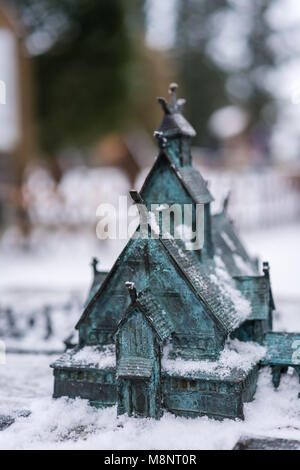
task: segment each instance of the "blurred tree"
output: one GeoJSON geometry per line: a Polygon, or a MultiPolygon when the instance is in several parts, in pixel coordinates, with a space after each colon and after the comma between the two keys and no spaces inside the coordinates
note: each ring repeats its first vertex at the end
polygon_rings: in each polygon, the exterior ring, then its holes
{"type": "Polygon", "coordinates": [[[272,98],[266,86],[266,78],[275,61],[274,55],[269,46],[270,28],[266,19],[266,12],[273,0],[186,0],[178,3],[177,22],[177,36],[175,52],[181,80],[185,88],[185,95],[188,99],[187,106],[187,114],[199,130],[197,138],[201,145],[206,144],[206,137],[209,133],[207,122],[213,111],[230,103],[244,106],[249,112],[251,122],[249,128],[258,125],[264,126],[266,115],[265,111],[271,102],[272,98]]]}
{"type": "Polygon", "coordinates": [[[86,145],[109,130],[121,128],[126,116],[130,85],[130,64],[133,54],[133,49],[126,21],[126,13],[130,2],[122,0],[99,1],[95,0],[14,0],[20,9],[25,24],[29,33],[27,41],[29,51],[35,56],[38,114],[42,148],[49,154],[62,147],[69,145],[86,145]]]}
{"type": "Polygon", "coordinates": [[[182,84],[184,89],[184,95],[187,100],[185,113],[190,120],[197,129],[197,135],[195,142],[204,145],[208,143],[208,133],[207,122],[213,111],[225,105],[228,101],[224,86],[226,74],[212,59],[206,49],[209,38],[209,33],[207,25],[209,17],[226,4],[226,0],[186,0],[178,3],[177,20],[177,29],[175,49],[174,54],[177,65],[179,80],[182,84]]]}

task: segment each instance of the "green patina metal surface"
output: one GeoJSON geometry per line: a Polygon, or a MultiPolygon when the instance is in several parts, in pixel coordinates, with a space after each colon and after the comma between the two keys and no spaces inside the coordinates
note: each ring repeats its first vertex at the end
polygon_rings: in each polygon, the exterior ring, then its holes
{"type": "MultiPolygon", "coordinates": [[[[267,354],[262,364],[271,366],[273,383],[276,389],[280,384],[281,374],[287,372],[288,367],[292,367],[298,374],[300,383],[300,333],[269,332],[266,337],[267,354]]],[[[300,392],[299,397],[300,399],[300,392]]]]}
{"type": "MultiPolygon", "coordinates": [[[[79,332],[79,344],[72,353],[53,364],[55,380],[54,396],[81,396],[100,408],[117,402],[119,414],[126,413],[131,416],[160,418],[165,408],[178,415],[189,416],[207,415],[217,418],[243,418],[243,403],[252,400],[256,389],[258,366],[234,368],[224,377],[203,371],[188,374],[183,366],[181,373],[173,376],[163,369],[162,356],[172,361],[207,361],[211,364],[219,360],[229,334],[242,340],[264,343],[266,337],[269,352],[274,336],[268,334],[272,327],[272,313],[275,308],[271,290],[268,265],[260,275],[256,263],[247,253],[224,209],[220,214],[211,216],[210,205],[213,199],[202,176],[192,165],[190,141],[195,131],[181,114],[183,101],[176,98],[176,87],[172,84],[170,105],[160,98],[164,113],[163,120],[156,133],[159,147],[158,156],[139,194],[131,193],[135,202],[143,201],[148,211],[149,233],[157,230],[152,218],[151,205],[190,204],[193,209],[193,228],[195,224],[196,204],[202,208],[203,218],[200,227],[204,235],[204,242],[200,249],[188,251],[184,241],[161,235],[153,238],[132,237],[108,274],[99,272],[94,261],[94,279],[83,314],[76,326],[79,332]],[[82,359],[90,347],[95,355],[97,364],[82,359]],[[112,354],[113,343],[116,348],[112,354]]],[[[277,367],[279,359],[274,355],[274,362],[264,362],[277,367]]],[[[286,348],[280,338],[275,346],[286,348]]],[[[279,366],[287,367],[285,362],[279,366]]]]}

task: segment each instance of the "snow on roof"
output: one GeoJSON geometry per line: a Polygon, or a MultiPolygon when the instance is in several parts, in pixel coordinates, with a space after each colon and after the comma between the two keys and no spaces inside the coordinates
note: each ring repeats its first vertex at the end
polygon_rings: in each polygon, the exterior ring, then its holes
{"type": "Polygon", "coordinates": [[[171,359],[168,358],[171,346],[169,345],[165,346],[162,359],[162,370],[167,373],[174,376],[178,375],[188,377],[201,378],[201,376],[219,379],[231,379],[234,377],[239,377],[248,373],[256,363],[263,359],[266,353],[266,348],[254,342],[242,342],[236,339],[227,342],[222,352],[218,361],[187,361],[181,358],[171,359]]]}
{"type": "Polygon", "coordinates": [[[231,332],[239,326],[251,313],[251,305],[236,287],[234,281],[227,272],[224,264],[220,257],[215,257],[215,264],[203,266],[201,263],[196,261],[196,259],[190,251],[184,250],[179,246],[178,240],[170,239],[161,241],[171,255],[192,286],[197,295],[203,300],[217,320],[219,321],[227,333],[231,332]],[[210,268],[210,275],[207,273],[210,268]]]}
{"type": "Polygon", "coordinates": [[[252,276],[256,275],[256,274],[251,265],[247,263],[246,262],[241,256],[235,253],[234,252],[233,256],[235,263],[238,268],[243,274],[244,275],[252,276]]]}
{"type": "Polygon", "coordinates": [[[236,247],[232,240],[229,237],[227,233],[223,231],[221,234],[221,235],[223,238],[225,242],[232,251],[235,251],[236,247]]]}
{"type": "Polygon", "coordinates": [[[58,369],[71,368],[76,368],[87,367],[98,369],[114,368],[116,364],[115,363],[115,347],[116,346],[113,344],[102,346],[86,346],[80,349],[75,349],[67,352],[50,366],[58,369]]]}
{"type": "Polygon", "coordinates": [[[212,231],[213,243],[216,249],[217,254],[222,258],[227,270],[232,276],[245,275],[257,275],[259,274],[253,260],[249,256],[236,232],[232,223],[225,212],[215,214],[212,218],[212,231]]]}
{"type": "Polygon", "coordinates": [[[85,302],[85,306],[87,306],[96,293],[98,291],[102,284],[108,274],[108,272],[104,271],[97,271],[94,277],[92,284],[88,293],[88,294],[87,298],[85,302]]]}
{"type": "Polygon", "coordinates": [[[269,315],[270,295],[270,287],[269,280],[264,277],[266,276],[242,276],[235,278],[237,288],[241,291],[244,296],[251,304],[251,314],[248,318],[248,320],[268,320],[269,315]]]}
{"type": "Polygon", "coordinates": [[[251,303],[246,298],[241,291],[236,288],[234,281],[228,272],[227,272],[225,264],[219,256],[215,256],[214,260],[216,264],[216,271],[215,269],[216,276],[213,274],[210,275],[211,280],[217,284],[229,301],[229,298],[234,305],[235,315],[236,317],[232,316],[231,323],[232,327],[234,328],[247,319],[251,314],[251,303]]]}

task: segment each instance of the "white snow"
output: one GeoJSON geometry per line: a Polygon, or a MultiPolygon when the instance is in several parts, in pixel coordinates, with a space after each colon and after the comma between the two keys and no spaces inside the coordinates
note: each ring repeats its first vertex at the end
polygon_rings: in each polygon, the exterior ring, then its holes
{"type": "Polygon", "coordinates": [[[234,253],[233,257],[236,265],[240,271],[241,271],[242,275],[246,275],[250,276],[257,275],[254,271],[249,264],[247,264],[241,256],[235,253],[234,253]]]}
{"type": "Polygon", "coordinates": [[[296,299],[300,302],[300,252],[299,248],[300,232],[300,223],[291,226],[285,225],[271,230],[257,231],[253,232],[249,231],[243,233],[243,239],[251,255],[258,255],[262,261],[269,261],[270,265],[270,273],[273,291],[275,298],[279,297],[292,298],[296,299]]]}
{"type": "Polygon", "coordinates": [[[63,367],[78,366],[90,366],[99,369],[103,369],[113,367],[115,367],[116,363],[115,356],[115,344],[106,345],[102,348],[95,346],[87,346],[75,352],[71,351],[64,354],[56,363],[58,365],[63,367]]]}
{"type": "Polygon", "coordinates": [[[222,232],[221,235],[225,242],[232,251],[235,251],[236,249],[236,248],[233,242],[225,232],[222,232]]]}
{"type": "Polygon", "coordinates": [[[183,375],[192,375],[198,373],[207,373],[222,378],[228,377],[234,369],[243,370],[241,371],[247,372],[260,360],[266,355],[266,349],[256,343],[250,342],[244,343],[237,340],[228,341],[218,361],[186,361],[180,358],[173,359],[169,359],[168,355],[170,351],[170,347],[166,345],[162,361],[162,366],[169,374],[174,375],[179,373],[183,375]]]}
{"type": "Polygon", "coordinates": [[[109,450],[126,449],[174,449],[200,449],[223,450],[232,448],[241,435],[250,434],[295,439],[300,440],[300,421],[298,392],[299,388],[297,375],[284,375],[278,391],[273,390],[270,369],[264,369],[260,374],[255,400],[244,407],[245,421],[225,420],[221,422],[205,417],[190,419],[174,416],[166,412],[161,420],[143,419],[133,419],[125,416],[116,418],[116,407],[100,410],[90,407],[86,400],[51,399],[53,380],[51,370],[48,366],[53,359],[43,356],[30,356],[8,355],[7,366],[0,366],[0,393],[1,413],[18,409],[31,409],[32,413],[29,418],[18,418],[14,424],[0,433],[0,449],[105,449],[109,450]]]}
{"type": "Polygon", "coordinates": [[[250,303],[235,286],[232,279],[228,273],[224,264],[220,256],[216,255],[214,258],[216,265],[216,271],[217,277],[213,274],[210,275],[210,279],[221,288],[225,296],[226,296],[234,303],[235,309],[238,314],[237,322],[237,326],[241,321],[249,317],[251,313],[251,305],[250,303]]]}

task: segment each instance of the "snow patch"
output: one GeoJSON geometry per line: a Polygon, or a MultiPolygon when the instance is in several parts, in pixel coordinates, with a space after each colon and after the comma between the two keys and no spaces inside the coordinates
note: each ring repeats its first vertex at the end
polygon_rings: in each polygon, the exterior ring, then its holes
{"type": "Polygon", "coordinates": [[[249,372],[253,366],[259,362],[266,355],[266,348],[254,342],[242,342],[236,339],[227,342],[222,352],[218,361],[209,361],[205,360],[201,361],[187,361],[180,358],[172,359],[168,358],[171,346],[167,345],[164,350],[162,361],[162,368],[171,375],[175,375],[179,374],[183,376],[190,374],[202,373],[213,374],[220,378],[224,378],[229,377],[233,370],[240,370],[245,372],[249,372]]]}
{"type": "Polygon", "coordinates": [[[88,366],[99,369],[103,369],[115,367],[116,363],[115,356],[115,345],[111,344],[100,348],[99,346],[86,346],[83,348],[76,351],[71,351],[66,353],[59,359],[54,363],[55,366],[64,367],[75,367],[88,366]]]}
{"type": "Polygon", "coordinates": [[[241,271],[242,275],[254,276],[255,274],[252,268],[245,261],[241,256],[235,253],[233,256],[234,258],[235,263],[238,269],[241,271]]]}
{"type": "Polygon", "coordinates": [[[225,232],[222,232],[221,235],[223,239],[229,248],[233,251],[237,250],[236,249],[236,248],[233,242],[225,232]]]}
{"type": "Polygon", "coordinates": [[[242,321],[247,319],[251,314],[251,305],[250,303],[235,286],[233,281],[231,277],[227,271],[225,265],[222,260],[220,256],[215,256],[214,258],[216,265],[216,275],[212,274],[210,275],[210,279],[222,290],[223,294],[229,298],[233,302],[235,309],[238,314],[238,321],[236,327],[242,321]]]}

